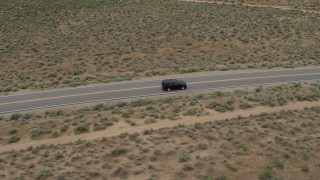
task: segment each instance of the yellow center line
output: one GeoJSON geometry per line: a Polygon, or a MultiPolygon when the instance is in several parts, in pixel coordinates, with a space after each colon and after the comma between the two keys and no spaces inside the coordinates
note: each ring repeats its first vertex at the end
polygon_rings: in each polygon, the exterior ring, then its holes
{"type": "Polygon", "coordinates": [[[114,92],[119,92],[124,91],[135,90],[151,88],[160,87],[158,86],[150,86],[146,87],[135,88],[123,89],[117,90],[101,91],[89,93],[76,94],[72,95],[59,96],[55,97],[43,98],[28,100],[18,101],[5,103],[1,103],[0,105],[12,104],[19,103],[29,102],[36,101],[45,100],[54,99],[70,97],[80,96],[89,95],[98,94],[114,92]]]}
{"type": "MultiPolygon", "coordinates": [[[[132,88],[115,90],[101,91],[89,93],[76,94],[72,95],[59,96],[55,97],[43,98],[27,100],[10,102],[5,103],[1,103],[0,105],[14,104],[19,103],[31,102],[36,101],[45,100],[62,98],[71,97],[88,95],[99,94],[115,92],[128,91],[133,90],[137,90],[155,88],[160,86],[148,86],[146,87],[132,88]]],[[[220,80],[205,81],[190,83],[186,83],[189,84],[193,84],[212,83],[218,82],[237,81],[241,80],[260,79],[270,78],[285,77],[302,76],[311,75],[315,75],[320,74],[320,73],[310,73],[308,74],[295,74],[289,75],[271,76],[255,77],[243,78],[239,78],[220,80]]]]}
{"type": "Polygon", "coordinates": [[[205,81],[190,83],[187,84],[197,84],[206,83],[219,82],[234,81],[243,80],[258,79],[272,78],[283,77],[288,77],[299,76],[314,75],[320,74],[320,73],[310,73],[306,74],[296,74],[288,75],[272,76],[267,76],[257,77],[241,78],[229,79],[221,80],[205,81]]]}

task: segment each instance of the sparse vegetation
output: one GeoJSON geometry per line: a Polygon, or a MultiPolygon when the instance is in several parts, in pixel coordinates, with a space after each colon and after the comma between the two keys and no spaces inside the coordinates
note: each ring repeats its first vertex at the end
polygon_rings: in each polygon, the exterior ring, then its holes
{"type": "Polygon", "coordinates": [[[33,129],[32,127],[30,134],[31,134],[31,138],[36,138],[40,136],[44,133],[42,128],[40,127],[34,127],[33,129]]]}
{"type": "MultiPolygon", "coordinates": [[[[320,175],[319,135],[320,131],[320,81],[218,90],[179,94],[171,94],[165,97],[140,98],[100,103],[86,106],[82,105],[71,107],[6,114],[0,117],[0,163],[0,179],[136,179],[201,179],[205,180],[254,179],[266,180],[277,179],[318,179],[320,175]],[[266,110],[273,111],[257,114],[266,110]]],[[[73,87],[94,83],[106,83],[154,76],[205,71],[220,71],[254,69],[289,68],[308,66],[320,66],[320,0],[211,0],[219,3],[207,3],[183,2],[179,0],[93,0],[61,1],[18,0],[8,1],[0,0],[0,68],[0,96],[23,90],[38,90],[65,87],[73,87]]]]}
{"type": "Polygon", "coordinates": [[[12,143],[16,142],[20,140],[20,137],[17,135],[11,135],[10,137],[9,135],[8,142],[8,143],[12,143]]]}
{"type": "Polygon", "coordinates": [[[120,146],[118,146],[114,148],[111,153],[112,156],[116,156],[126,153],[127,150],[124,148],[120,146]]]}
{"type": "Polygon", "coordinates": [[[308,173],[310,171],[310,167],[307,165],[303,165],[301,169],[303,172],[308,173]]]}
{"type": "MultiPolygon", "coordinates": [[[[3,94],[25,89],[40,90],[61,87],[73,87],[93,83],[104,83],[127,80],[146,76],[203,71],[249,69],[283,67],[319,66],[319,21],[320,14],[314,13],[305,13],[298,11],[285,11],[280,9],[249,7],[238,5],[211,4],[153,0],[145,0],[137,2],[131,1],[107,1],[103,0],[71,1],[66,2],[61,0],[40,2],[36,0],[17,0],[13,1],[1,1],[0,8],[2,31],[0,51],[1,56],[0,66],[4,67],[0,73],[0,93],[3,94]]],[[[296,8],[319,9],[319,1],[315,0],[301,1],[258,1],[244,0],[243,3],[249,3],[291,5],[295,4],[296,8]]],[[[228,0],[237,3],[243,0],[228,0]]]]}
{"type": "Polygon", "coordinates": [[[81,133],[89,131],[89,123],[83,123],[76,125],[75,130],[74,128],[75,133],[81,133]]]}
{"type": "Polygon", "coordinates": [[[320,125],[318,121],[320,117],[320,107],[316,106],[299,111],[295,110],[282,111],[270,113],[264,113],[247,117],[237,117],[233,118],[194,124],[189,126],[181,125],[175,127],[149,131],[149,133],[124,133],[118,136],[103,138],[90,141],[80,140],[74,143],[51,145],[42,145],[38,147],[30,147],[24,150],[16,151],[11,151],[0,153],[0,165],[2,169],[2,179],[18,178],[21,173],[25,178],[42,179],[46,178],[55,179],[62,176],[69,179],[75,179],[87,177],[96,178],[109,177],[127,179],[145,179],[151,175],[156,179],[176,179],[180,177],[198,177],[202,179],[236,179],[248,176],[263,180],[274,179],[294,179],[299,176],[308,179],[317,179],[319,172],[315,170],[319,167],[318,139],[320,125]],[[66,172],[63,167],[68,167],[76,170],[66,172]],[[305,162],[304,166],[296,162],[305,162]],[[313,120],[308,117],[313,114],[313,120]],[[213,135],[215,138],[205,138],[213,135]],[[309,158],[305,159],[306,152],[309,158]],[[192,132],[192,138],[188,135],[192,132]],[[301,126],[304,122],[306,125],[301,126]]]}

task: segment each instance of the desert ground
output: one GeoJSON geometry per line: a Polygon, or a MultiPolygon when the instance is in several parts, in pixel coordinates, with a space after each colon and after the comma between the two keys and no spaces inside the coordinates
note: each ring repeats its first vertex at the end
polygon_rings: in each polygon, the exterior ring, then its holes
{"type": "Polygon", "coordinates": [[[320,174],[319,150],[320,106],[316,106],[299,110],[285,110],[269,113],[262,113],[245,117],[240,116],[232,118],[211,121],[189,125],[180,125],[155,130],[146,128],[143,132],[122,133],[117,136],[99,138],[94,140],[78,140],[70,143],[60,144],[43,144],[39,146],[29,146],[21,150],[13,150],[0,153],[0,159],[1,177],[5,179],[140,179],[261,179],[317,179],[320,174]]]}
{"type": "Polygon", "coordinates": [[[6,94],[23,90],[40,90],[128,80],[146,77],[170,74],[190,73],[194,72],[281,68],[312,66],[319,66],[320,22],[320,14],[300,10],[309,10],[314,6],[313,11],[319,12],[319,1],[304,1],[304,6],[300,7],[301,1],[245,1],[245,3],[261,6],[246,6],[235,0],[234,3],[201,3],[178,1],[169,1],[149,0],[135,1],[99,0],[63,1],[15,0],[13,1],[1,1],[0,12],[1,35],[0,54],[1,52],[0,64],[2,68],[0,72],[0,94],[6,94]],[[301,9],[295,10],[286,10],[287,7],[292,8],[292,4],[297,4],[301,9]],[[281,8],[267,8],[268,3],[272,7],[276,6],[281,8]]]}
{"type": "MultiPolygon", "coordinates": [[[[49,180],[90,179],[177,180],[236,180],[240,179],[257,180],[318,180],[320,176],[320,79],[315,81],[219,89],[122,100],[118,100],[4,114],[0,114],[0,180],[49,180]]],[[[159,78],[188,73],[220,73],[224,71],[237,71],[320,66],[320,0],[124,0],[54,0],[16,0],[8,1],[0,0],[0,96],[54,89],[155,77],[159,78]]]]}

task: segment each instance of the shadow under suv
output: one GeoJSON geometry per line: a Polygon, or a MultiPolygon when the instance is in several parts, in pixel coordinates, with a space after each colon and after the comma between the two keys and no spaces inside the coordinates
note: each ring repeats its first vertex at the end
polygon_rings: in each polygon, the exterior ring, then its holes
{"type": "Polygon", "coordinates": [[[187,85],[185,81],[174,79],[167,79],[162,81],[162,89],[166,91],[179,90],[183,90],[187,89],[187,85]]]}

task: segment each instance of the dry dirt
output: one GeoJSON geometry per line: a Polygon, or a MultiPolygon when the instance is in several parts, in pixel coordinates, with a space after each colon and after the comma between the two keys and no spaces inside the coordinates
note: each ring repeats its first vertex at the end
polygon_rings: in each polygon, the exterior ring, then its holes
{"type": "MultiPolygon", "coordinates": [[[[118,136],[100,138],[93,140],[80,140],[72,143],[43,145],[37,147],[31,146],[23,150],[18,150],[0,153],[0,178],[5,179],[110,179],[157,179],[192,180],[253,179],[267,180],[276,179],[296,179],[317,180],[320,175],[319,146],[320,111],[319,106],[300,109],[311,104],[291,105],[285,106],[291,110],[281,111],[284,107],[277,110],[266,108],[257,109],[253,114],[263,112],[259,114],[246,117],[238,117],[219,120],[215,120],[203,122],[207,119],[202,119],[201,123],[183,125],[155,130],[146,130],[141,133],[123,133],[118,136]]],[[[237,112],[242,115],[248,115],[248,113],[237,112]]]]}
{"type": "Polygon", "coordinates": [[[246,116],[263,113],[264,112],[273,112],[282,110],[297,109],[301,110],[305,107],[318,106],[320,102],[299,102],[297,103],[291,103],[285,106],[277,107],[263,107],[259,106],[252,109],[246,110],[236,110],[232,112],[224,113],[220,113],[216,112],[207,116],[201,117],[184,117],[178,120],[174,121],[160,121],[155,124],[147,124],[139,126],[129,126],[125,123],[119,123],[115,125],[109,129],[100,131],[81,134],[77,135],[63,136],[58,138],[52,139],[47,139],[36,141],[30,140],[32,139],[26,140],[28,139],[13,144],[5,145],[0,148],[0,152],[22,149],[26,148],[29,146],[38,146],[44,144],[59,144],[66,143],[78,140],[91,140],[103,137],[107,137],[116,136],[122,133],[128,132],[129,133],[137,132],[141,132],[147,129],[157,129],[176,126],[180,124],[190,125],[199,122],[204,122],[208,121],[224,119],[229,118],[240,116],[246,116]]]}
{"type": "Polygon", "coordinates": [[[149,1],[114,1],[110,2],[93,0],[81,1],[53,1],[49,2],[16,0],[16,1],[2,1],[0,11],[1,17],[0,22],[5,36],[1,36],[0,54],[2,55],[0,66],[7,67],[0,70],[0,95],[22,90],[26,93],[30,90],[41,90],[104,83],[124,81],[140,78],[160,75],[196,72],[276,68],[280,67],[289,68],[311,66],[318,66],[319,34],[319,14],[268,8],[250,8],[240,5],[219,5],[200,3],[149,1]]]}

